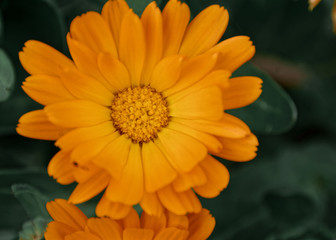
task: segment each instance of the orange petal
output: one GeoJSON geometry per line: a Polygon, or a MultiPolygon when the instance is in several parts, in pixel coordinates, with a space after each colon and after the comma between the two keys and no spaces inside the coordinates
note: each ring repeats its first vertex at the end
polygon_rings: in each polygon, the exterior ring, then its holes
{"type": "Polygon", "coordinates": [[[73,70],[65,70],[60,73],[62,82],[66,87],[76,98],[86,100],[90,100],[96,103],[106,106],[111,106],[114,96],[112,92],[107,89],[104,85],[94,78],[88,76],[79,71],[73,70]]]}
{"type": "MultiPolygon", "coordinates": [[[[198,82],[210,72],[214,67],[216,63],[218,54],[216,53],[214,54],[204,54],[199,56],[193,57],[183,62],[183,65],[181,75],[179,81],[173,86],[169,89],[166,90],[164,94],[165,96],[169,96],[176,93],[189,88],[194,85],[198,82]],[[197,69],[197,71],[194,70],[197,69]]],[[[190,89],[188,90],[194,90],[194,88],[190,89]]]]}
{"type": "Polygon", "coordinates": [[[65,127],[71,128],[76,127],[84,127],[93,126],[110,120],[111,118],[110,116],[111,110],[96,103],[90,101],[84,100],[74,100],[72,101],[67,101],[46,106],[44,110],[49,120],[53,123],[60,126],[65,127]]]}
{"type": "Polygon", "coordinates": [[[69,184],[75,181],[74,175],[73,172],[75,169],[75,167],[70,160],[69,155],[70,154],[63,152],[65,151],[59,151],[51,160],[49,163],[48,168],[48,174],[57,180],[58,183],[63,184],[69,184]]]}
{"type": "Polygon", "coordinates": [[[209,151],[213,152],[217,152],[221,150],[222,146],[218,139],[215,137],[209,134],[200,131],[190,127],[189,122],[197,121],[195,120],[189,121],[189,120],[177,118],[171,118],[171,120],[169,124],[169,128],[173,130],[178,131],[185,134],[190,136],[196,139],[204,145],[209,151]],[[189,124],[185,124],[186,121],[189,124]]]}
{"type": "Polygon", "coordinates": [[[73,68],[74,66],[73,62],[68,58],[64,55],[52,47],[48,45],[38,41],[34,40],[30,40],[25,43],[24,51],[19,52],[19,58],[22,65],[26,71],[32,75],[35,74],[43,74],[47,75],[58,76],[58,70],[66,68],[73,68]]]}
{"type": "Polygon", "coordinates": [[[192,214],[188,215],[189,220],[190,224],[189,229],[190,234],[189,232],[188,240],[201,240],[208,239],[208,238],[211,234],[215,226],[215,219],[211,215],[207,209],[202,209],[201,213],[196,214],[192,214]]]}
{"type": "Polygon", "coordinates": [[[163,21],[163,56],[167,56],[172,55],[178,53],[184,34],[190,18],[190,12],[189,8],[186,4],[176,0],[170,0],[166,5],[162,13],[163,21]]]}
{"type": "Polygon", "coordinates": [[[107,199],[105,195],[101,198],[101,199],[97,205],[96,210],[96,215],[100,217],[108,216],[114,219],[120,219],[124,218],[128,215],[132,208],[132,206],[127,205],[120,203],[112,202],[107,199]]]}
{"type": "Polygon", "coordinates": [[[79,208],[63,199],[54,199],[56,200],[46,203],[46,207],[50,215],[54,220],[55,221],[60,222],[72,227],[78,231],[84,229],[86,224],[87,218],[85,215],[79,208]]]}
{"type": "Polygon", "coordinates": [[[72,38],[79,41],[83,43],[89,47],[97,53],[102,52],[108,52],[112,54],[116,57],[118,56],[116,46],[111,32],[107,24],[101,15],[96,12],[88,12],[82,15],[75,18],[72,22],[70,26],[70,34],[72,38]]]}
{"type": "Polygon", "coordinates": [[[217,121],[199,120],[181,119],[175,119],[173,120],[177,122],[190,127],[197,130],[218,136],[230,138],[241,138],[245,136],[250,133],[250,131],[246,124],[237,118],[231,115],[224,113],[222,119],[221,119],[217,121]],[[244,125],[243,127],[240,125],[244,125]]]}
{"type": "Polygon", "coordinates": [[[131,86],[131,84],[129,74],[127,69],[124,64],[119,61],[118,59],[114,58],[112,54],[104,53],[98,55],[98,66],[101,72],[107,81],[112,87],[114,89],[120,91],[127,87],[131,86]]]}
{"type": "Polygon", "coordinates": [[[117,46],[119,46],[120,30],[121,25],[124,15],[128,12],[129,8],[125,0],[109,0],[104,5],[101,13],[103,17],[108,24],[111,31],[113,35],[113,37],[117,46]]]}
{"type": "Polygon", "coordinates": [[[65,87],[58,77],[51,76],[47,75],[34,75],[26,78],[26,81],[24,81],[22,87],[25,92],[34,100],[42,105],[46,105],[55,103],[63,101],[72,100],[75,98],[65,87]]]}
{"type": "Polygon", "coordinates": [[[193,168],[190,172],[184,173],[180,173],[178,178],[173,182],[172,186],[173,186],[175,191],[180,192],[186,191],[190,189],[195,186],[197,186],[204,185],[207,181],[207,177],[202,169],[202,168],[197,165],[197,166],[193,168]]]}
{"type": "Polygon", "coordinates": [[[142,70],[144,64],[145,58],[145,49],[146,47],[145,42],[145,38],[142,24],[138,16],[130,9],[123,19],[121,26],[120,32],[119,51],[120,59],[126,66],[129,72],[132,84],[132,86],[139,86],[142,70]]]}
{"type": "Polygon", "coordinates": [[[110,143],[93,159],[92,160],[96,165],[104,169],[115,179],[120,179],[121,176],[128,160],[129,156],[131,141],[131,140],[127,138],[123,135],[116,137],[111,143],[110,143]]]}
{"type": "Polygon", "coordinates": [[[213,84],[218,86],[221,90],[226,90],[226,89],[229,85],[228,80],[229,82],[229,78],[232,74],[230,71],[221,69],[222,70],[218,70],[212,71],[209,73],[201,80],[202,82],[205,86],[213,84]]]}
{"type": "Polygon", "coordinates": [[[167,217],[167,227],[175,227],[179,229],[183,229],[188,230],[189,226],[189,221],[187,216],[185,215],[177,215],[171,212],[167,211],[166,215],[167,217]]]}
{"type": "Polygon", "coordinates": [[[158,145],[160,149],[164,154],[170,163],[177,171],[182,172],[188,172],[196,166],[198,162],[204,159],[207,153],[207,150],[204,145],[199,142],[193,138],[177,131],[172,130],[168,128],[164,128],[158,135],[159,140],[158,145]]]}
{"type": "Polygon", "coordinates": [[[77,231],[78,230],[66,224],[59,222],[57,222],[53,221],[48,224],[46,231],[44,235],[45,239],[50,240],[50,239],[55,240],[64,240],[65,236],[66,236],[77,231]]]}
{"type": "Polygon", "coordinates": [[[143,173],[141,157],[141,150],[139,144],[131,144],[128,159],[121,177],[120,180],[116,180],[112,179],[106,191],[106,197],[111,201],[116,202],[120,202],[128,205],[132,205],[136,204],[140,202],[143,196],[144,186],[143,173]]]}
{"type": "Polygon", "coordinates": [[[123,229],[130,228],[140,228],[140,221],[139,216],[137,212],[134,208],[131,208],[131,210],[129,214],[124,218],[118,221],[121,225],[123,229]]]}
{"type": "Polygon", "coordinates": [[[152,216],[148,214],[144,211],[142,213],[140,221],[141,221],[141,228],[150,229],[154,231],[154,235],[155,235],[166,227],[166,222],[167,222],[166,218],[164,214],[161,214],[161,216],[152,216]]]}
{"type": "Polygon", "coordinates": [[[199,195],[206,198],[213,198],[219,195],[222,190],[227,187],[230,178],[229,173],[226,167],[217,160],[212,157],[209,154],[208,157],[200,163],[200,165],[206,176],[207,180],[205,184],[201,186],[198,186],[194,187],[195,192],[199,195]]]}
{"type": "Polygon", "coordinates": [[[114,89],[110,86],[102,75],[98,67],[97,58],[98,57],[97,53],[96,53],[83,43],[78,41],[71,38],[70,34],[68,32],[67,37],[67,41],[70,53],[78,69],[79,70],[89,76],[94,78],[102,83],[108,90],[113,91],[114,89]]]}
{"type": "Polygon", "coordinates": [[[238,77],[229,79],[229,87],[223,91],[223,97],[224,109],[231,109],[243,107],[252,103],[259,97],[262,91],[261,88],[262,80],[257,77],[247,76],[245,77],[238,77]]]}
{"type": "Polygon", "coordinates": [[[173,227],[168,227],[170,228],[166,228],[157,234],[157,236],[153,239],[156,240],[187,240],[189,232],[185,230],[183,230],[173,227]]]}
{"type": "Polygon", "coordinates": [[[214,154],[217,156],[221,157],[221,158],[233,161],[242,162],[251,160],[255,158],[258,144],[258,141],[254,134],[251,133],[244,138],[238,139],[219,138],[223,146],[223,149],[219,152],[214,154]]]}
{"type": "Polygon", "coordinates": [[[170,164],[166,158],[156,145],[153,142],[149,142],[142,145],[142,160],[144,172],[144,176],[145,186],[146,192],[154,192],[170,183],[176,178],[177,174],[173,167],[170,164]]]}
{"type": "Polygon", "coordinates": [[[98,156],[99,153],[110,143],[120,136],[118,132],[114,132],[110,134],[109,135],[92,139],[77,145],[72,151],[70,156],[71,160],[79,165],[81,165],[85,164],[89,162],[98,156]]]}
{"type": "Polygon", "coordinates": [[[148,229],[142,229],[132,228],[128,228],[123,231],[123,240],[152,240],[154,235],[154,233],[152,230],[148,229]]]}
{"type": "Polygon", "coordinates": [[[74,177],[77,183],[81,183],[86,181],[90,178],[96,174],[96,173],[101,171],[101,168],[99,168],[95,165],[90,163],[82,166],[76,166],[75,170],[73,172],[74,177]]]}
{"type": "Polygon", "coordinates": [[[70,202],[74,204],[77,204],[82,203],[92,198],[104,190],[108,184],[110,180],[110,176],[105,172],[104,171],[100,171],[94,175],[86,181],[78,184],[70,196],[68,200],[70,202]]]}
{"type": "Polygon", "coordinates": [[[45,114],[46,113],[42,110],[36,110],[27,113],[21,116],[19,120],[19,123],[16,129],[17,133],[23,136],[31,138],[46,140],[56,140],[61,136],[63,135],[66,130],[66,129],[63,128],[55,125],[50,122],[45,114]]]}
{"type": "Polygon", "coordinates": [[[211,5],[205,9],[192,20],[187,29],[180,49],[180,53],[188,56],[192,56],[200,54],[204,52],[210,48],[218,42],[222,36],[228,24],[229,16],[227,10],[226,10],[218,5],[211,5]]]}
{"type": "Polygon", "coordinates": [[[238,118],[232,115],[225,113],[224,113],[223,117],[225,120],[227,122],[233,125],[237,125],[238,126],[242,129],[247,133],[250,133],[251,132],[249,127],[248,126],[248,125],[238,118]]]}
{"type": "Polygon", "coordinates": [[[158,191],[158,196],[164,207],[168,209],[170,211],[178,215],[183,215],[189,213],[187,212],[192,212],[196,213],[201,211],[202,208],[199,200],[195,194],[192,190],[190,190],[183,192],[178,192],[180,193],[175,192],[171,186],[168,186],[158,191]]]}
{"type": "Polygon", "coordinates": [[[77,231],[79,232],[76,232],[70,235],[66,236],[64,240],[102,240],[97,236],[88,232],[81,231],[77,231]]]}
{"type": "Polygon", "coordinates": [[[141,17],[141,21],[143,25],[144,32],[146,45],[146,58],[144,68],[142,74],[141,84],[148,85],[152,71],[157,62],[161,59],[162,55],[163,35],[162,15],[160,10],[157,6],[155,1],[147,6],[144,11],[141,17]]]}
{"type": "Polygon", "coordinates": [[[115,130],[111,121],[107,121],[100,124],[94,126],[79,128],[73,129],[75,130],[70,131],[64,135],[56,141],[55,145],[64,150],[70,150],[80,144],[90,140],[95,139],[99,137],[106,136],[114,132],[115,130]]]}
{"type": "Polygon", "coordinates": [[[183,57],[179,55],[175,55],[164,58],[155,66],[150,81],[150,85],[155,88],[158,92],[161,92],[166,90],[173,86],[178,80],[182,69],[182,65],[183,57]]]}
{"type": "Polygon", "coordinates": [[[90,218],[87,223],[87,225],[90,231],[91,232],[98,236],[103,240],[105,239],[122,240],[122,231],[121,227],[117,224],[117,222],[111,219],[105,218],[90,218]]]}
{"type": "Polygon", "coordinates": [[[222,94],[219,88],[215,86],[200,89],[194,92],[188,92],[189,94],[185,96],[180,95],[185,95],[184,93],[180,94],[176,94],[167,98],[169,104],[170,114],[171,116],[179,118],[192,119],[218,120],[222,117],[223,113],[223,107],[222,94]]]}
{"type": "Polygon", "coordinates": [[[216,45],[207,52],[210,53],[220,53],[218,56],[217,63],[214,69],[226,69],[233,72],[242,65],[246,62],[252,58],[255,53],[255,48],[249,38],[245,36],[237,36],[225,40],[216,45]]]}
{"type": "Polygon", "coordinates": [[[149,193],[145,192],[143,198],[140,203],[141,206],[144,211],[148,214],[154,216],[162,216],[163,214],[163,207],[156,193],[149,193]]]}

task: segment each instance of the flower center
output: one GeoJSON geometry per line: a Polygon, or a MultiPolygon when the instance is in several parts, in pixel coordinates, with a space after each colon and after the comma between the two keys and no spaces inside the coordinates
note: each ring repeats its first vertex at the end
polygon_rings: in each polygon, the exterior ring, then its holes
{"type": "Polygon", "coordinates": [[[116,93],[111,107],[112,111],[111,116],[113,121],[114,127],[118,130],[120,134],[125,134],[135,143],[146,143],[156,138],[159,131],[168,125],[169,120],[168,107],[167,101],[163,97],[163,96],[154,89],[148,86],[128,88],[116,93]]]}

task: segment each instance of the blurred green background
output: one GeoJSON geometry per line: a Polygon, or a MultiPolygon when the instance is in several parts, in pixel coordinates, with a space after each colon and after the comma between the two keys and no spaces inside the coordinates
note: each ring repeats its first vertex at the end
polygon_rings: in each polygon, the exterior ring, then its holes
{"type": "MultiPolygon", "coordinates": [[[[222,160],[230,170],[231,178],[228,188],[217,198],[202,200],[204,207],[208,208],[215,217],[217,222],[215,230],[210,239],[221,240],[246,240],[251,239],[264,240],[328,240],[336,239],[336,150],[335,146],[336,118],[336,36],[332,31],[331,13],[332,1],[324,0],[312,11],[308,10],[307,0],[187,0],[193,16],[211,4],[219,4],[229,9],[230,19],[229,26],[222,39],[238,35],[249,35],[257,48],[257,53],[251,62],[241,67],[234,75],[253,75],[263,77],[264,83],[262,95],[253,105],[230,112],[246,121],[258,137],[261,144],[257,159],[247,163],[234,163],[222,160]]],[[[20,86],[27,74],[19,64],[18,53],[28,39],[36,39],[48,44],[68,55],[65,39],[71,21],[75,16],[91,10],[100,11],[105,1],[100,0],[1,0],[0,5],[0,135],[0,240],[19,239],[38,239],[49,219],[44,203],[58,197],[67,198],[75,185],[63,186],[58,184],[46,174],[46,167],[53,154],[57,151],[52,142],[33,140],[19,136],[15,131],[18,118],[24,113],[41,107],[26,96],[20,86]]],[[[129,5],[139,14],[151,0],[128,0],[129,5]]],[[[80,206],[88,215],[92,215],[97,198],[80,206]]],[[[162,9],[167,0],[158,0],[158,4],[162,9]]]]}

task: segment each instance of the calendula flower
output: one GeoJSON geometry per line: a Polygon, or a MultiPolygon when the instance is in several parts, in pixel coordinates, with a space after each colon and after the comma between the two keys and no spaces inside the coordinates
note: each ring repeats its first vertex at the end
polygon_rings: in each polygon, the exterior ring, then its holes
{"type": "Polygon", "coordinates": [[[228,13],[223,7],[213,5],[205,9],[189,23],[190,13],[188,6],[176,0],[170,0],[161,13],[155,2],[148,4],[140,19],[123,0],[112,0],[105,4],[101,13],[89,12],[73,20],[67,40],[72,60],[49,46],[37,41],[28,41],[19,56],[23,66],[30,75],[23,84],[23,89],[32,99],[44,105],[43,109],[30,112],[20,118],[16,132],[27,137],[48,140],[56,140],[56,145],[61,149],[52,159],[47,170],[59,183],[68,184],[75,181],[79,183],[68,200],[75,204],[83,202],[106,190],[96,209],[97,216],[108,215],[116,219],[125,217],[131,210],[133,205],[139,204],[148,214],[159,215],[166,209],[176,214],[197,213],[203,209],[195,193],[206,198],[214,198],[228,185],[229,175],[226,167],[209,154],[233,161],[248,161],[256,156],[258,141],[245,123],[224,111],[245,106],[256,100],[261,92],[261,80],[256,77],[240,77],[230,78],[231,73],[253,56],[256,50],[247,36],[234,37],[218,43],[228,24],[228,13]]]}
{"type": "Polygon", "coordinates": [[[119,220],[115,220],[108,218],[87,218],[80,209],[63,199],[57,199],[54,201],[47,203],[47,209],[54,221],[50,222],[45,233],[45,240],[111,240],[132,240],[136,239],[151,240],[166,240],[170,239],[179,240],[204,240],[208,238],[214,229],[215,224],[215,220],[211,215],[208,210],[202,209],[200,213],[194,214],[188,214],[187,216],[177,215],[170,212],[166,212],[159,217],[149,215],[144,212],[141,215],[141,219],[134,209],[123,219],[119,220]]]}

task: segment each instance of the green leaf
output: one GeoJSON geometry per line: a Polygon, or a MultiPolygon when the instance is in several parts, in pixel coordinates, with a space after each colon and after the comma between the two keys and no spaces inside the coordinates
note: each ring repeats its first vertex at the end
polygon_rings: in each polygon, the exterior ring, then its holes
{"type": "Polygon", "coordinates": [[[28,216],[32,219],[38,217],[47,217],[49,216],[46,210],[46,203],[48,202],[48,198],[35,188],[27,184],[16,184],[12,186],[12,190],[14,194],[14,195],[20,202],[26,211],[28,216]]]}
{"type": "Polygon", "coordinates": [[[47,219],[46,219],[39,217],[32,220],[25,222],[23,225],[22,231],[20,231],[19,235],[19,239],[22,240],[33,240],[31,239],[38,240],[43,239],[45,230],[49,221],[51,220],[47,219]]]}
{"type": "Polygon", "coordinates": [[[31,203],[33,205],[37,202],[39,207],[37,209],[33,206],[33,210],[30,215],[40,214],[40,211],[45,216],[46,211],[42,209],[42,204],[37,201],[51,201],[56,198],[62,198],[67,199],[73,189],[74,185],[67,186],[61,185],[47,175],[45,169],[41,170],[33,169],[18,169],[14,170],[4,169],[0,169],[0,211],[2,218],[0,218],[0,230],[9,230],[17,232],[22,228],[22,224],[30,219],[25,210],[31,203]],[[27,187],[25,192],[25,188],[21,188],[15,187],[15,196],[12,190],[12,185],[16,186],[29,185],[34,187],[27,187]],[[40,200],[40,193],[47,198],[45,200],[42,196],[40,200]],[[24,207],[21,203],[26,200],[24,207]]]}
{"type": "Polygon", "coordinates": [[[234,73],[234,76],[255,76],[260,77],[263,81],[263,91],[260,97],[255,102],[248,106],[238,109],[227,111],[241,119],[250,126],[253,131],[257,133],[264,133],[268,134],[273,133],[281,133],[290,129],[296,121],[297,117],[297,111],[294,103],[287,93],[267,74],[249,63],[245,64],[234,73]]]}
{"type": "Polygon", "coordinates": [[[7,230],[1,230],[0,228],[0,234],[1,238],[0,239],[3,240],[16,240],[17,238],[17,234],[14,230],[10,230],[6,229],[7,230]]]}
{"type": "MultiPolygon", "coordinates": [[[[32,212],[28,215],[35,217],[35,215],[40,213],[44,216],[46,216],[45,206],[44,204],[57,198],[68,199],[76,184],[64,185],[59,184],[46,173],[45,169],[37,170],[39,169],[32,169],[12,170],[6,169],[8,170],[0,170],[0,201],[5,204],[0,204],[0,212],[9,217],[0,219],[0,226],[13,227],[17,228],[21,227],[24,221],[28,221],[27,214],[23,211],[36,203],[36,206],[32,207],[32,212]],[[12,189],[14,190],[16,198],[14,196],[12,189]]],[[[98,196],[80,205],[81,210],[89,217],[93,217],[95,212],[95,208],[102,195],[101,193],[98,196]]]]}
{"type": "Polygon", "coordinates": [[[14,239],[9,237],[14,233],[17,235],[17,233],[22,226],[23,222],[28,220],[28,218],[24,210],[21,206],[18,200],[14,197],[12,192],[10,191],[10,187],[7,191],[7,189],[0,188],[0,212],[2,217],[0,219],[0,236],[5,236],[5,235],[9,236],[5,240],[14,239]]]}
{"type": "Polygon", "coordinates": [[[4,50],[0,49],[0,102],[8,99],[13,89],[13,87],[15,79],[14,69],[10,60],[4,50]]]}
{"type": "Polygon", "coordinates": [[[334,157],[336,153],[334,147],[324,142],[313,142],[307,146],[299,147],[282,145],[281,155],[277,157],[272,156],[267,158],[259,159],[246,163],[239,168],[229,168],[231,177],[229,185],[217,198],[204,201],[202,205],[213,213],[217,223],[214,236],[218,235],[218,239],[238,240],[243,239],[268,239],[267,236],[273,236],[278,233],[300,229],[305,233],[314,226],[334,226],[334,211],[329,211],[336,209],[329,206],[330,202],[334,205],[336,193],[336,177],[334,171],[336,164],[334,157]]]}

